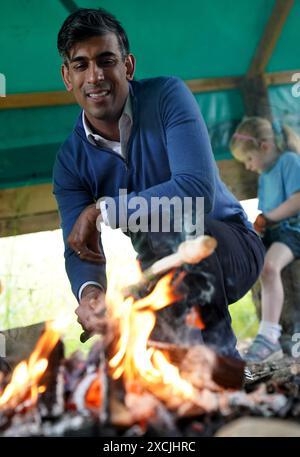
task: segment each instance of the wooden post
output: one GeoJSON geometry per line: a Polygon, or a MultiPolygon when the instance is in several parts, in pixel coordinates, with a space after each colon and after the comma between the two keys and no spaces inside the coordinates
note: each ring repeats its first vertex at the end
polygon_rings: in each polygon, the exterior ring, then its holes
{"type": "Polygon", "coordinates": [[[241,85],[242,94],[244,100],[245,112],[247,116],[258,116],[266,118],[272,121],[272,116],[268,94],[267,86],[263,75],[261,74],[251,77],[245,77],[241,85]]]}
{"type": "Polygon", "coordinates": [[[246,114],[249,116],[260,116],[272,120],[271,110],[269,104],[267,86],[264,78],[264,74],[273,52],[275,48],[287,18],[294,4],[294,0],[276,0],[273,9],[254,54],[242,85],[242,92],[244,96],[246,114]]]}
{"type": "MultiPolygon", "coordinates": [[[[240,86],[244,100],[245,108],[245,112],[247,116],[258,116],[269,119],[272,123],[272,114],[269,101],[267,85],[273,80],[268,79],[264,73],[274,50],[287,18],[294,4],[294,0],[276,0],[270,17],[257,47],[246,75],[240,86]]],[[[283,349],[289,354],[294,343],[291,336],[300,329],[300,259],[287,266],[282,273],[282,278],[285,295],[283,311],[281,318],[281,322],[283,329],[282,342],[283,349]]],[[[260,319],[261,301],[260,284],[259,280],[252,289],[252,293],[258,316],[260,319]]]]}

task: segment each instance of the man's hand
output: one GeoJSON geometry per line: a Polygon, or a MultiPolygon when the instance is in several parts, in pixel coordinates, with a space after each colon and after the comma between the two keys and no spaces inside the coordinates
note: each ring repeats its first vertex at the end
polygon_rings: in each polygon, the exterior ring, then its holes
{"type": "Polygon", "coordinates": [[[70,234],[69,233],[68,242],[69,246],[74,250],[81,260],[85,260],[98,263],[105,263],[105,257],[99,248],[99,233],[96,224],[97,218],[102,216],[94,203],[83,210],[74,225],[70,234]]]}
{"type": "Polygon", "coordinates": [[[113,327],[111,321],[108,320],[106,313],[105,293],[98,286],[89,285],[84,288],[79,305],[75,311],[78,317],[78,321],[85,332],[86,339],[96,334],[100,334],[106,336],[111,337],[114,335],[108,335],[111,331],[113,334],[113,327]]]}
{"type": "Polygon", "coordinates": [[[255,230],[258,234],[263,235],[268,227],[272,226],[273,225],[277,223],[273,221],[268,218],[262,213],[257,216],[255,221],[253,225],[255,230]]]}

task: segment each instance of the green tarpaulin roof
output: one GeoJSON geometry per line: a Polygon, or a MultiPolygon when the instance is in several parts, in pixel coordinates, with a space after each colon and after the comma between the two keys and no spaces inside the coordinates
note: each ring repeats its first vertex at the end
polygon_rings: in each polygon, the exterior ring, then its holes
{"type": "MultiPolygon", "coordinates": [[[[193,79],[244,75],[247,71],[275,3],[274,0],[197,0],[178,1],[154,0],[147,2],[136,0],[75,1],[78,7],[104,7],[116,15],[127,31],[131,44],[131,49],[137,59],[136,78],[143,78],[164,75],[175,75],[185,80],[193,79]]],[[[53,0],[11,0],[1,4],[0,19],[0,73],[5,74],[7,94],[40,92],[64,90],[60,75],[60,59],[56,50],[56,36],[61,24],[69,13],[66,6],[75,2],[53,0]]],[[[77,105],[0,110],[0,188],[51,181],[52,164],[59,145],[69,133],[79,111],[77,105]]],[[[212,92],[195,95],[208,126],[216,159],[229,158],[228,139],[235,125],[244,113],[242,97],[238,89],[212,92]]],[[[265,71],[276,72],[299,68],[299,37],[300,1],[295,1],[265,71]]],[[[297,127],[300,123],[300,99],[292,96],[290,85],[269,87],[270,99],[274,115],[297,127]]]]}

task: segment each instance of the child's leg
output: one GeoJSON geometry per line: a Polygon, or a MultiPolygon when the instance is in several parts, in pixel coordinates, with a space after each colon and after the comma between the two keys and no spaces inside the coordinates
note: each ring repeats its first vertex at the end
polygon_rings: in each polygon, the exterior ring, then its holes
{"type": "Polygon", "coordinates": [[[284,294],[281,276],[281,272],[284,267],[291,263],[294,258],[294,256],[290,248],[286,245],[279,242],[274,242],[267,252],[265,258],[264,266],[260,277],[262,288],[262,321],[266,321],[278,325],[283,305],[284,294]]]}
{"type": "Polygon", "coordinates": [[[245,355],[245,359],[249,362],[259,363],[269,361],[280,359],[283,355],[279,340],[281,333],[281,328],[279,321],[282,309],[284,297],[283,287],[281,277],[281,270],[295,258],[290,248],[283,243],[274,242],[266,253],[264,265],[260,278],[262,286],[262,320],[259,327],[258,334],[245,355]]]}

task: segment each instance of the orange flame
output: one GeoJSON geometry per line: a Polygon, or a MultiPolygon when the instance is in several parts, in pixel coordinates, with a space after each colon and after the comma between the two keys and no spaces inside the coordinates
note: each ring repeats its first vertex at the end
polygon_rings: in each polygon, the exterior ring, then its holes
{"type": "Polygon", "coordinates": [[[6,386],[0,396],[0,408],[7,407],[14,408],[24,400],[28,400],[31,405],[36,403],[39,393],[46,389],[44,386],[39,386],[39,382],[46,370],[48,365],[48,359],[49,355],[59,340],[60,335],[53,323],[47,323],[45,331],[38,340],[37,344],[28,361],[23,361],[18,364],[14,370],[12,376],[10,383],[6,386]]]}
{"type": "Polygon", "coordinates": [[[146,297],[135,301],[133,297],[129,297],[125,301],[117,300],[115,294],[108,294],[108,302],[113,316],[117,317],[120,335],[116,345],[115,353],[109,361],[113,379],[124,378],[126,390],[132,389],[136,383],[150,391],[163,400],[167,400],[170,395],[176,395],[187,400],[194,396],[194,389],[191,384],[181,378],[178,368],[172,364],[160,350],[148,347],[148,340],[156,321],[155,311],[170,305],[180,298],[174,291],[172,284],[173,273],[169,273],[159,280],[153,291],[146,297]]]}
{"type": "Polygon", "coordinates": [[[87,408],[94,409],[92,408],[96,409],[100,407],[102,403],[102,386],[101,386],[99,378],[96,378],[91,384],[87,392],[85,397],[85,401],[87,408]]]}

